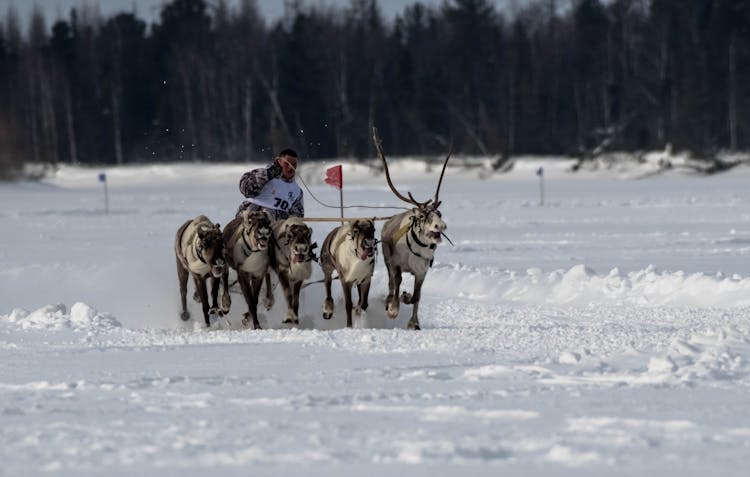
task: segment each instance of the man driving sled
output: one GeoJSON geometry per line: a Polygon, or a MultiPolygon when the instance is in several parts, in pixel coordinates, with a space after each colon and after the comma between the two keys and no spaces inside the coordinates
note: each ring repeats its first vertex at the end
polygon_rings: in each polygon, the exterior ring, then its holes
{"type": "Polygon", "coordinates": [[[291,216],[304,217],[304,211],[303,192],[295,181],[295,177],[298,160],[297,153],[291,149],[283,149],[272,164],[264,168],[260,168],[249,171],[242,176],[239,185],[240,192],[247,198],[239,207],[235,216],[239,217],[243,210],[254,211],[265,210],[270,216],[273,221],[286,219],[291,216]]]}

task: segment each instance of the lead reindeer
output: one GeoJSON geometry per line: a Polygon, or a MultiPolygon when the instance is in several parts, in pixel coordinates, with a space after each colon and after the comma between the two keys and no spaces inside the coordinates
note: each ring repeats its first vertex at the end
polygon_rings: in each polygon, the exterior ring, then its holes
{"type": "Polygon", "coordinates": [[[376,128],[373,128],[373,141],[378,154],[382,162],[389,187],[398,198],[414,206],[411,210],[394,216],[384,223],[381,232],[381,244],[383,255],[389,278],[389,291],[386,300],[386,311],[389,318],[394,319],[398,316],[400,302],[413,305],[412,315],[408,325],[409,329],[419,330],[418,307],[421,295],[421,288],[429,268],[432,264],[436,246],[442,242],[442,236],[447,227],[438,208],[441,203],[439,199],[439,191],[450,153],[446,157],[436,189],[434,198],[423,202],[417,202],[409,191],[408,198],[397,191],[391,180],[387,164],[376,128]],[[411,294],[405,291],[399,297],[399,292],[403,273],[411,273],[414,277],[414,288],[411,294]]]}

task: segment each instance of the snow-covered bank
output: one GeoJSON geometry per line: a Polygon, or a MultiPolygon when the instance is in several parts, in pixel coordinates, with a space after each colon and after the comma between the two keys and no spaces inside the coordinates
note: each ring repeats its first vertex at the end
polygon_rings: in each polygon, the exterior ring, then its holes
{"type": "MultiPolygon", "coordinates": [[[[555,178],[606,178],[634,179],[672,172],[683,175],[700,172],[707,162],[695,159],[686,153],[673,153],[666,151],[653,151],[640,154],[614,152],[605,154],[580,166],[576,158],[541,156],[514,156],[503,168],[495,169],[496,157],[453,156],[449,163],[449,176],[451,181],[498,180],[536,180],[536,174],[541,166],[545,176],[555,178]]],[[[234,183],[241,174],[251,168],[264,166],[264,163],[164,163],[160,164],[134,164],[123,166],[96,166],[84,167],[61,164],[53,170],[48,170],[42,181],[64,187],[95,187],[100,172],[106,172],[110,184],[115,187],[154,186],[174,183],[181,184],[222,185],[234,183]]],[[[322,185],[326,168],[334,164],[344,164],[348,185],[384,183],[380,161],[374,158],[362,160],[341,159],[301,161],[299,172],[303,180],[310,185],[322,185]]],[[[389,159],[391,175],[402,181],[408,182],[433,180],[443,161],[444,157],[424,158],[397,157],[389,159]]],[[[716,159],[730,166],[737,165],[732,174],[750,174],[750,153],[720,154],[716,159]]]]}

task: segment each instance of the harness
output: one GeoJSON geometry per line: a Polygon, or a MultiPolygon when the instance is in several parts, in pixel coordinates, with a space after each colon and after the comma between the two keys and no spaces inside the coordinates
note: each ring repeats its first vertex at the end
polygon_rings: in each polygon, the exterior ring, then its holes
{"type": "MultiPolygon", "coordinates": [[[[371,263],[375,263],[374,262],[376,258],[377,250],[377,244],[380,242],[376,240],[373,246],[375,250],[373,254],[369,259],[370,264],[371,263]]],[[[352,252],[355,257],[360,258],[359,249],[355,246],[352,252]]]]}
{"type": "Polygon", "coordinates": [[[414,250],[410,242],[409,237],[410,235],[412,239],[418,246],[432,250],[436,249],[436,244],[426,244],[420,241],[414,229],[419,226],[415,216],[410,216],[410,222],[400,228],[394,236],[394,244],[398,242],[406,234],[406,243],[407,247],[412,254],[426,261],[429,261],[429,266],[431,267],[433,263],[434,257],[426,257],[414,250]],[[408,236],[406,232],[410,232],[408,236]]]}
{"type": "Polygon", "coordinates": [[[203,256],[202,252],[202,248],[198,247],[198,243],[200,242],[200,239],[193,241],[193,246],[194,252],[197,258],[203,263],[207,265],[209,265],[208,263],[203,256]]]}
{"type": "MultiPolygon", "coordinates": [[[[335,243],[331,242],[328,247],[327,254],[330,258],[331,262],[337,267],[337,263],[336,256],[333,252],[333,250],[338,248],[347,237],[350,240],[355,241],[351,234],[346,234],[346,235],[339,237],[335,243]]],[[[377,254],[377,244],[381,242],[376,239],[373,245],[373,247],[375,250],[372,257],[370,257],[369,262],[374,264],[377,254]]],[[[356,244],[351,251],[352,255],[359,259],[359,250],[356,244]]]]}
{"type": "MultiPolygon", "coordinates": [[[[306,258],[301,262],[303,263],[313,261],[318,261],[318,257],[315,256],[314,249],[318,246],[316,242],[308,245],[308,254],[306,258]]],[[[269,239],[273,242],[274,246],[279,250],[284,257],[287,263],[291,265],[291,257],[286,255],[285,251],[280,247],[278,242],[276,239],[274,234],[272,234],[269,239]]],[[[286,243],[283,245],[288,245],[288,241],[285,240],[286,243]]]]}
{"type": "Polygon", "coordinates": [[[261,252],[265,249],[252,249],[251,245],[247,242],[245,235],[244,230],[241,232],[241,236],[243,244],[244,253],[249,257],[249,256],[254,253],[261,252]]]}

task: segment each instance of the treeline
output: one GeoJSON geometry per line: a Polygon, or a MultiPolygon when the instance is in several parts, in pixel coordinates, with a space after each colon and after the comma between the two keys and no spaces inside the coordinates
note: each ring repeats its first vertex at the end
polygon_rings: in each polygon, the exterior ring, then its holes
{"type": "Polygon", "coordinates": [[[392,22],[386,22],[376,0],[352,0],[344,9],[289,2],[284,18],[268,25],[253,0],[230,3],[224,0],[173,0],[162,8],[158,22],[150,25],[131,12],[102,19],[92,7],[74,10],[48,28],[40,10],[33,11],[26,27],[11,9],[0,22],[0,169],[8,170],[26,163],[113,163],[184,160],[227,161],[268,158],[282,147],[293,146],[306,158],[373,156],[369,127],[377,125],[388,155],[443,155],[452,143],[454,153],[508,156],[522,153],[592,155],[606,148],[637,150],[672,146],[704,154],[750,147],[750,0],[620,0],[534,1],[512,15],[497,11],[490,0],[451,0],[434,9],[415,2],[392,22]]]}

